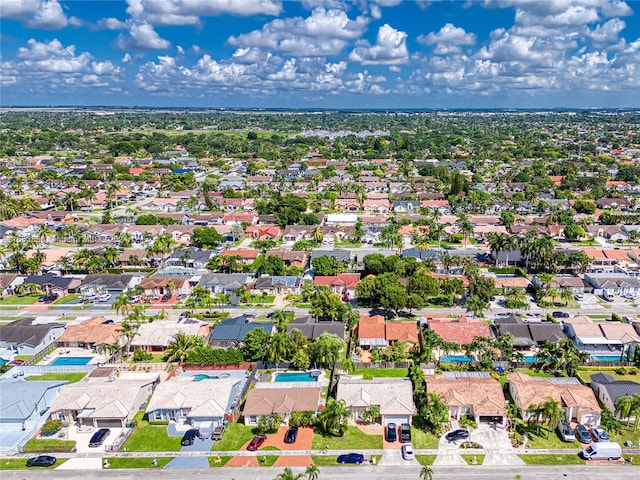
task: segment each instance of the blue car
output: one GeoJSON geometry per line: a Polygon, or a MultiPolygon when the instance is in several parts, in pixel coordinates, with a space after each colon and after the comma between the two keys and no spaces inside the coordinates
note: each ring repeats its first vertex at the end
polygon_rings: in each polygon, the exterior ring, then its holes
{"type": "Polygon", "coordinates": [[[338,456],[337,461],[338,463],[359,464],[363,463],[364,461],[364,457],[362,454],[352,453],[348,453],[350,454],[345,454],[338,456]]]}

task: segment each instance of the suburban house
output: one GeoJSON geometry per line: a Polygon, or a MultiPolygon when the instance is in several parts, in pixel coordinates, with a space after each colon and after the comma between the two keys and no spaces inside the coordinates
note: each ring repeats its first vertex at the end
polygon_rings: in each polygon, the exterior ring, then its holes
{"type": "Polygon", "coordinates": [[[340,375],[337,388],[337,399],[345,401],[352,422],[362,422],[364,411],[372,407],[379,407],[382,426],[391,423],[399,424],[412,422],[412,417],[416,410],[413,400],[413,391],[411,381],[407,378],[377,378],[370,380],[365,380],[360,376],[354,376],[340,375]]]}
{"type": "Polygon", "coordinates": [[[144,409],[147,401],[158,381],[159,373],[122,372],[119,376],[115,374],[115,369],[102,367],[94,370],[89,376],[78,382],[65,386],[62,390],[49,411],[51,419],[59,419],[70,423],[77,422],[78,426],[90,426],[96,428],[124,428],[127,422],[132,421],[137,412],[144,409]]]}
{"type": "Polygon", "coordinates": [[[192,247],[187,247],[185,248],[179,249],[172,253],[164,262],[164,267],[181,267],[193,269],[203,269],[214,256],[216,252],[209,250],[205,250],[192,247]]]}
{"type": "Polygon", "coordinates": [[[321,402],[321,388],[317,387],[303,388],[287,388],[279,387],[271,388],[278,383],[268,382],[257,382],[252,390],[248,392],[243,411],[244,421],[245,425],[253,426],[257,425],[260,417],[275,414],[279,414],[282,418],[284,424],[288,424],[291,413],[296,412],[316,412],[321,402]]]}
{"type": "Polygon", "coordinates": [[[114,295],[118,295],[123,292],[134,289],[141,281],[144,276],[140,274],[88,274],[81,282],[80,289],[83,294],[90,293],[107,292],[114,295]]]}
{"type": "Polygon", "coordinates": [[[307,264],[308,256],[306,252],[302,250],[293,250],[278,249],[274,250],[267,251],[265,258],[269,258],[271,256],[277,256],[282,259],[285,266],[290,267],[305,268],[307,264]]]}
{"type": "Polygon", "coordinates": [[[100,345],[113,345],[124,346],[125,337],[123,337],[120,324],[113,322],[105,322],[105,317],[94,317],[77,324],[68,324],[63,334],[58,338],[57,343],[59,347],[76,347],[88,349],[94,349],[100,345]]]}
{"type": "Polygon", "coordinates": [[[214,427],[221,424],[226,420],[233,421],[232,414],[233,410],[240,400],[242,380],[238,378],[219,378],[202,380],[194,376],[180,376],[161,383],[156,388],[146,408],[150,421],[174,421],[178,423],[186,423],[195,428],[205,428],[214,427]]]}
{"type": "Polygon", "coordinates": [[[176,277],[155,277],[143,278],[139,284],[141,288],[144,288],[144,295],[148,297],[161,296],[166,295],[189,294],[192,290],[188,278],[174,276],[176,277]]]}
{"type": "Polygon", "coordinates": [[[214,294],[221,294],[231,295],[238,290],[243,289],[253,281],[254,279],[253,275],[248,273],[209,273],[201,276],[199,280],[198,284],[210,290],[214,294]]]}
{"type": "Polygon", "coordinates": [[[306,315],[306,316],[295,318],[290,322],[287,328],[287,332],[290,336],[293,330],[299,330],[306,338],[315,340],[324,333],[332,334],[343,340],[345,339],[346,325],[342,322],[319,322],[310,315],[306,315]]]}
{"type": "Polygon", "coordinates": [[[34,355],[49,345],[53,344],[65,332],[65,325],[58,323],[35,323],[35,319],[31,318],[24,318],[5,325],[0,325],[0,347],[14,351],[19,355],[34,355]]]}
{"type": "Polygon", "coordinates": [[[494,422],[504,426],[508,417],[505,405],[505,399],[500,382],[492,377],[489,372],[446,372],[441,375],[429,375],[425,376],[427,393],[437,393],[449,409],[450,417],[459,421],[463,416],[471,417],[477,424],[494,422]]]}
{"type": "Polygon", "coordinates": [[[632,325],[617,323],[595,323],[591,318],[584,316],[576,316],[565,320],[564,325],[565,331],[568,337],[572,339],[577,348],[586,353],[598,355],[605,355],[619,357],[624,349],[630,345],[636,345],[640,343],[640,337],[632,325]]]}
{"type": "MultiPolygon", "coordinates": [[[[471,343],[477,337],[491,337],[490,327],[485,322],[468,318],[462,314],[457,319],[441,318],[426,318],[423,324],[423,328],[427,328],[432,330],[436,333],[445,341],[462,347],[471,343]]],[[[460,351],[464,350],[460,347],[460,351]]]]}
{"type": "Polygon", "coordinates": [[[135,349],[144,350],[151,353],[159,353],[164,352],[166,348],[174,339],[177,333],[181,333],[188,336],[198,336],[205,339],[205,343],[209,336],[211,328],[208,323],[189,318],[185,318],[177,321],[155,321],[151,323],[144,323],[140,325],[134,337],[131,342],[131,346],[135,349]]]}
{"type": "Polygon", "coordinates": [[[44,294],[49,295],[57,294],[60,298],[70,293],[74,293],[81,283],[80,279],[76,278],[59,276],[49,273],[41,275],[29,275],[24,278],[22,283],[23,285],[34,284],[39,286],[44,294]]]}
{"type": "Polygon", "coordinates": [[[599,401],[612,412],[615,412],[619,419],[620,417],[616,407],[619,398],[624,397],[630,397],[634,395],[640,394],[640,383],[629,380],[617,380],[610,375],[605,373],[592,374],[590,385],[599,401]]]}
{"type": "Polygon", "coordinates": [[[41,422],[42,414],[50,408],[56,399],[62,387],[66,384],[68,380],[44,381],[27,381],[23,378],[16,379],[10,378],[0,379],[0,389],[3,393],[0,397],[0,438],[0,452],[4,452],[16,447],[25,435],[32,432],[41,422]]]}
{"type": "Polygon", "coordinates": [[[274,323],[268,322],[260,322],[252,323],[248,317],[244,316],[234,317],[223,320],[216,325],[209,339],[209,344],[214,347],[229,348],[235,347],[243,340],[247,333],[255,329],[261,329],[267,333],[272,334],[274,330],[274,323]]]}
{"type": "Polygon", "coordinates": [[[256,295],[264,294],[271,295],[285,295],[289,293],[296,294],[300,293],[303,280],[303,277],[293,276],[262,276],[256,280],[251,289],[251,294],[256,295]]]}
{"type": "Polygon", "coordinates": [[[349,300],[355,298],[356,287],[360,280],[360,274],[343,273],[332,276],[316,276],[314,279],[314,285],[319,286],[325,286],[330,288],[332,292],[342,296],[348,296],[349,300]]]}
{"type": "Polygon", "coordinates": [[[13,295],[15,292],[15,287],[22,283],[23,277],[19,276],[16,274],[0,274],[0,296],[13,295]]]}
{"type": "Polygon", "coordinates": [[[599,294],[598,290],[605,290],[610,293],[620,295],[628,293],[635,294],[640,293],[640,278],[634,277],[621,272],[617,273],[611,272],[613,273],[585,273],[585,281],[592,285],[595,291],[594,293],[599,294]]]}
{"type": "Polygon", "coordinates": [[[537,346],[543,345],[545,341],[555,343],[566,338],[562,325],[545,322],[524,322],[521,317],[512,315],[504,318],[498,318],[494,320],[494,327],[496,337],[508,332],[514,336],[514,348],[518,350],[527,350],[537,346]]]}
{"type": "Polygon", "coordinates": [[[567,419],[588,426],[598,426],[601,418],[601,409],[593,391],[574,377],[532,377],[520,372],[507,375],[509,391],[517,407],[522,411],[523,419],[528,421],[530,414],[526,411],[533,406],[542,404],[550,398],[560,403],[567,419]]]}

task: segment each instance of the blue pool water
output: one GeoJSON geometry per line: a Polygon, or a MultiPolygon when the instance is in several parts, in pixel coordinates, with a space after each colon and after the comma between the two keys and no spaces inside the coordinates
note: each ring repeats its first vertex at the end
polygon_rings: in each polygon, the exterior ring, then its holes
{"type": "Polygon", "coordinates": [[[524,362],[529,363],[534,363],[536,362],[536,358],[533,356],[525,356],[524,358],[524,362]]]}
{"type": "Polygon", "coordinates": [[[218,374],[197,374],[193,376],[193,380],[195,381],[199,381],[212,379],[229,378],[231,374],[227,373],[223,373],[225,372],[218,374]]]}
{"type": "Polygon", "coordinates": [[[275,382],[317,382],[318,375],[316,374],[304,372],[294,372],[290,373],[277,373],[275,378],[275,382]]]}
{"type": "Polygon", "coordinates": [[[462,355],[446,355],[441,357],[440,356],[439,361],[443,363],[464,362],[469,362],[473,361],[473,358],[462,355]]]}
{"type": "Polygon", "coordinates": [[[609,355],[591,355],[591,358],[595,361],[611,362],[615,362],[620,361],[620,355],[613,356],[609,355]]]}
{"type": "Polygon", "coordinates": [[[91,361],[93,357],[58,357],[49,365],[56,366],[81,365],[86,365],[91,361]]]}

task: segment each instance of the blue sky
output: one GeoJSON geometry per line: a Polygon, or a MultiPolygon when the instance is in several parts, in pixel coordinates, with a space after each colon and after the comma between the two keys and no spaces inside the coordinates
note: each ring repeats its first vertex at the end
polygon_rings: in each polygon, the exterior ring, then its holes
{"type": "Polygon", "coordinates": [[[456,108],[640,107],[640,1],[604,0],[476,0],[463,1],[337,0],[129,0],[125,1],[0,0],[0,105],[77,105],[329,108],[456,108]]]}

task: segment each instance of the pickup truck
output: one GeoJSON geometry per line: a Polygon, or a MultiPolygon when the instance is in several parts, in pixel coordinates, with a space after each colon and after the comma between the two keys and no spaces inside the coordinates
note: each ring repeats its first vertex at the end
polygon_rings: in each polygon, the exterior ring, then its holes
{"type": "Polygon", "coordinates": [[[213,440],[222,440],[223,436],[224,433],[226,429],[224,425],[220,425],[216,427],[215,428],[212,436],[213,440]]]}

